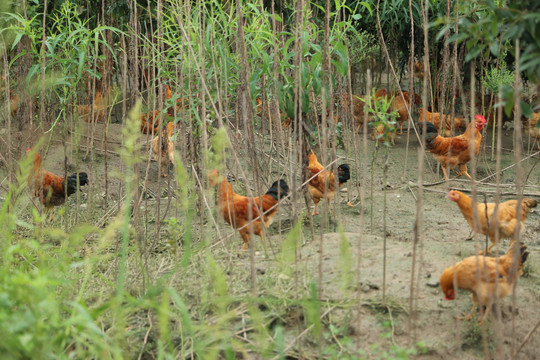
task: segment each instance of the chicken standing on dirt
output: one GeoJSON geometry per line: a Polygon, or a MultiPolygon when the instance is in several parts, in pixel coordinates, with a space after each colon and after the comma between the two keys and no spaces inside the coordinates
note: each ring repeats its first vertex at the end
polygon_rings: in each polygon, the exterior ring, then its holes
{"type": "Polygon", "coordinates": [[[249,243],[251,231],[264,241],[263,227],[269,227],[273,221],[273,218],[276,214],[278,210],[277,204],[279,200],[288,195],[289,188],[285,180],[281,179],[273,183],[272,185],[264,195],[257,197],[247,197],[234,193],[231,186],[227,180],[215,170],[211,170],[209,174],[209,181],[211,186],[217,186],[218,191],[217,198],[218,208],[219,212],[226,222],[230,224],[233,228],[238,229],[244,242],[242,250],[246,250],[249,243]]]}
{"type": "Polygon", "coordinates": [[[174,123],[168,122],[166,129],[166,134],[162,132],[160,142],[160,136],[159,134],[153,139],[152,144],[152,148],[154,155],[155,160],[160,162],[161,174],[164,177],[168,176],[165,171],[169,162],[174,165],[174,143],[170,140],[174,127],[174,123]]]}
{"type": "Polygon", "coordinates": [[[523,199],[521,205],[521,210],[519,220],[517,216],[517,200],[510,200],[498,204],[494,203],[487,203],[487,211],[485,203],[476,203],[477,215],[476,222],[473,216],[473,211],[474,205],[471,198],[465,194],[459,191],[451,190],[448,194],[449,199],[457,203],[464,217],[475,232],[485,235],[489,231],[488,236],[492,244],[487,248],[487,253],[491,254],[492,247],[496,245],[501,238],[513,238],[515,233],[516,226],[520,224],[520,229],[524,229],[524,223],[531,209],[537,207],[538,203],[535,199],[523,199]],[[489,220],[489,228],[487,222],[489,220]],[[486,211],[487,213],[487,221],[486,218],[486,211]]]}
{"type": "MultiPolygon", "coordinates": [[[[35,196],[40,198],[42,204],[50,214],[49,221],[52,220],[52,210],[54,206],[64,205],[66,198],[73,194],[77,191],[77,180],[79,183],[79,187],[88,184],[88,177],[85,172],[75,173],[70,175],[65,179],[41,168],[42,160],[38,153],[34,154],[33,170],[29,176],[29,186],[33,189],[35,196]]],[[[26,151],[27,155],[30,153],[31,149],[29,147],[26,151]]]]}
{"type": "Polygon", "coordinates": [[[77,106],[77,112],[80,118],[82,118],[85,122],[89,122],[94,123],[101,122],[106,115],[107,103],[107,95],[102,96],[101,91],[97,90],[95,98],[92,104],[85,104],[77,106]]]}
{"type": "Polygon", "coordinates": [[[533,115],[527,123],[526,122],[525,129],[526,133],[532,138],[534,139],[536,146],[537,144],[537,149],[540,150],[540,127],[538,127],[538,123],[540,120],[540,112],[535,112],[537,113],[533,113],[533,115]]]}
{"type": "MultiPolygon", "coordinates": [[[[352,98],[352,107],[353,111],[352,115],[354,119],[358,131],[361,131],[363,124],[365,120],[365,108],[368,104],[367,103],[368,95],[352,95],[346,94],[342,94],[340,99],[341,105],[348,112],[351,103],[350,99],[352,98]]],[[[386,89],[378,89],[374,95],[374,98],[377,99],[388,96],[386,89]]],[[[372,99],[372,104],[374,99],[372,99]]]]}
{"type": "Polygon", "coordinates": [[[439,113],[433,113],[421,108],[418,111],[419,117],[418,122],[424,121],[429,122],[433,124],[437,130],[441,130],[442,136],[448,136],[452,134],[452,130],[462,129],[466,128],[466,123],[464,118],[455,117],[453,125],[452,127],[451,117],[448,115],[442,115],[439,113]]]}
{"type": "Polygon", "coordinates": [[[461,319],[470,320],[478,304],[486,307],[484,315],[479,322],[483,322],[489,312],[492,305],[497,299],[501,299],[509,295],[512,290],[514,284],[522,273],[523,264],[527,259],[529,253],[525,244],[519,244],[520,255],[513,259],[514,247],[518,246],[517,242],[514,246],[511,246],[506,254],[500,257],[496,258],[477,255],[469,257],[444,270],[440,277],[440,285],[446,300],[454,300],[458,289],[468,290],[472,293],[473,306],[469,314],[465,314],[461,319]]]}
{"type": "MultiPolygon", "coordinates": [[[[469,124],[464,134],[453,137],[444,137],[439,135],[436,127],[431,122],[426,122],[426,147],[434,156],[437,161],[441,164],[445,180],[449,180],[448,171],[458,165],[460,172],[458,176],[465,174],[470,180],[472,178],[468,173],[466,164],[475,156],[477,156],[480,150],[480,146],[482,137],[481,132],[486,122],[485,118],[479,114],[475,116],[475,121],[469,124]]],[[[421,134],[423,130],[423,122],[417,124],[421,134]]]]}
{"type": "MultiPolygon", "coordinates": [[[[322,198],[326,198],[329,204],[335,195],[335,180],[334,173],[328,170],[324,170],[324,168],[318,161],[315,154],[311,149],[311,153],[308,157],[309,163],[308,162],[309,178],[314,177],[308,183],[307,188],[314,202],[314,207],[312,215],[318,215],[317,206],[322,198]]],[[[338,167],[338,185],[340,187],[350,179],[350,168],[348,164],[343,164],[338,167]]]]}
{"type": "MultiPolygon", "coordinates": [[[[407,121],[409,117],[409,113],[411,109],[410,96],[409,92],[403,91],[403,98],[400,93],[396,93],[395,97],[393,101],[393,110],[398,112],[397,122],[400,124],[400,134],[403,134],[403,124],[407,121]]],[[[417,94],[413,94],[413,100],[416,105],[420,105],[420,99],[417,94]]]]}

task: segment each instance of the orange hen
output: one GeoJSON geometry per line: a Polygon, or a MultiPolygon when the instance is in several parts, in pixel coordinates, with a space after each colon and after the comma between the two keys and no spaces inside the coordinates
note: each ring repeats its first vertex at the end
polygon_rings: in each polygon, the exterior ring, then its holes
{"type": "Polygon", "coordinates": [[[174,143],[170,140],[174,127],[174,123],[172,122],[167,123],[166,132],[161,134],[161,143],[160,141],[160,137],[159,135],[154,138],[152,142],[152,148],[154,155],[155,160],[160,162],[161,171],[163,178],[167,176],[165,170],[169,162],[174,165],[174,143]]]}
{"type": "Polygon", "coordinates": [[[86,105],[77,105],[77,111],[78,115],[86,122],[100,122],[106,116],[106,112],[107,106],[106,97],[103,97],[100,90],[97,90],[95,98],[92,104],[86,105]]]}
{"type": "Polygon", "coordinates": [[[419,117],[418,122],[426,121],[431,123],[435,126],[437,130],[442,129],[442,135],[445,136],[451,135],[453,130],[466,128],[466,123],[464,118],[454,117],[454,122],[452,128],[451,117],[448,115],[442,115],[439,113],[433,113],[421,108],[418,111],[419,117]]]}
{"type": "MultiPolygon", "coordinates": [[[[479,153],[482,136],[481,131],[486,123],[485,118],[479,114],[475,116],[475,121],[469,124],[464,134],[453,137],[445,137],[438,135],[437,128],[430,122],[426,122],[426,147],[434,156],[437,161],[441,164],[445,180],[449,180],[448,171],[458,165],[460,171],[459,175],[463,174],[470,178],[472,178],[468,173],[466,164],[475,156],[479,153]]],[[[418,123],[420,134],[423,130],[423,123],[418,123]]]]}
{"type": "Polygon", "coordinates": [[[520,216],[517,216],[517,200],[510,200],[498,204],[494,203],[474,203],[470,197],[459,191],[451,190],[448,195],[449,199],[457,203],[464,217],[467,221],[473,231],[485,235],[487,234],[492,244],[486,251],[491,254],[491,248],[497,244],[501,238],[513,238],[515,233],[516,226],[520,224],[522,230],[524,227],[524,223],[531,209],[537,207],[538,203],[535,199],[522,199],[520,216]],[[476,207],[477,219],[473,218],[473,208],[476,207]],[[489,220],[489,227],[487,221],[487,220],[489,220]]]}
{"type": "Polygon", "coordinates": [[[483,322],[490,310],[491,306],[497,299],[501,299],[509,295],[512,290],[514,284],[522,273],[521,269],[529,254],[527,248],[524,244],[520,244],[520,254],[513,260],[513,254],[514,248],[519,244],[515,243],[504,256],[496,258],[477,255],[466,258],[454,265],[445,269],[440,276],[440,285],[446,300],[454,300],[458,289],[466,290],[472,293],[473,306],[469,314],[465,314],[462,318],[468,320],[472,318],[474,311],[478,304],[486,307],[486,311],[480,321],[483,322]]]}
{"type": "MultiPolygon", "coordinates": [[[[409,92],[405,91],[403,93],[403,98],[398,92],[393,101],[393,109],[398,112],[398,116],[396,120],[397,120],[400,125],[400,134],[404,133],[403,132],[403,124],[408,120],[409,116],[410,109],[411,109],[409,97],[410,97],[409,92]]],[[[416,105],[420,104],[420,99],[417,94],[413,94],[414,102],[416,105]]]]}

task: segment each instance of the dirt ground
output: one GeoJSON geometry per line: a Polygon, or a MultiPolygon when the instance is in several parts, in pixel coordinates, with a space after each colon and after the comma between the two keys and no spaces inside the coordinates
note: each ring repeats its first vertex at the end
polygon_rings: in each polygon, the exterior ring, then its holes
{"type": "MultiPolygon", "coordinates": [[[[379,151],[374,169],[373,199],[370,194],[371,159],[374,143],[369,139],[366,169],[352,169],[352,178],[339,197],[335,216],[325,225],[320,214],[313,219],[314,240],[311,233],[309,216],[304,221],[301,245],[293,274],[285,274],[272,253],[286,238],[291,226],[292,205],[290,199],[281,207],[278,217],[269,229],[269,256],[265,258],[262,243],[256,240],[256,262],[259,291],[265,294],[264,283],[278,281],[286,289],[308,289],[311,283],[322,283],[320,295],[326,305],[321,310],[325,326],[333,325],[335,330],[324,341],[325,355],[320,355],[320,345],[315,344],[311,336],[299,336],[303,328],[291,324],[286,330],[286,339],[291,340],[298,336],[298,342],[291,349],[290,358],[353,358],[351,348],[359,344],[367,358],[399,358],[397,349],[406,349],[420,341],[426,352],[417,358],[434,359],[467,359],[480,358],[509,359],[539,319],[540,293],[540,209],[535,209],[527,219],[523,239],[529,249],[526,275],[518,280],[515,299],[508,297],[502,303],[502,319],[491,318],[486,325],[486,354],[482,339],[482,328],[472,322],[457,320],[453,317],[470,309],[472,303],[468,293],[461,293],[456,301],[445,301],[438,286],[438,279],[443,269],[478,251],[485,241],[479,234],[470,239],[470,229],[457,206],[445,197],[450,188],[472,189],[472,183],[465,178],[438,183],[443,177],[430,153],[426,156],[424,176],[425,187],[422,194],[422,219],[415,253],[414,232],[418,192],[418,143],[412,135],[407,159],[405,159],[406,135],[397,135],[396,144],[389,150],[388,184],[383,184],[383,151],[379,151]],[[382,305],[383,283],[383,244],[384,198],[386,194],[386,307],[382,305]],[[361,217],[360,191],[364,192],[363,223],[361,217]],[[410,307],[411,281],[414,290],[413,313],[410,307]],[[346,238],[347,248],[342,241],[342,235],[346,238]],[[351,200],[356,206],[345,206],[351,200]]],[[[215,256],[226,260],[231,287],[237,286],[236,293],[249,293],[249,255],[229,256],[241,247],[240,236],[219,219],[221,237],[236,233],[221,244],[213,228],[207,224],[207,232],[216,244],[212,249],[215,256]]],[[[94,162],[84,156],[88,139],[83,137],[81,141],[79,167],[89,173],[92,186],[85,190],[83,197],[96,212],[81,213],[89,222],[106,221],[104,217],[105,187],[105,160],[102,141],[97,141],[94,162]]],[[[157,162],[153,161],[148,164],[147,199],[142,208],[151,235],[155,226],[156,197],[161,196],[161,218],[181,217],[174,194],[174,178],[159,179],[157,162]]],[[[107,166],[109,171],[107,200],[110,206],[122,198],[122,162],[117,154],[122,138],[120,124],[111,124],[109,130],[107,166]]],[[[540,154],[520,163],[527,196],[540,200],[540,154]]],[[[44,167],[61,175],[64,168],[64,151],[62,142],[54,137],[44,167]]],[[[494,172],[496,162],[491,159],[490,148],[486,148],[477,159],[477,179],[483,179],[494,172]]],[[[503,172],[501,178],[503,200],[514,198],[516,173],[514,167],[503,172]]],[[[522,359],[537,359],[540,345],[540,332],[535,332],[516,357],[522,359]]],[[[514,163],[512,130],[505,130],[501,165],[503,169],[514,163]]],[[[494,201],[495,177],[478,184],[478,190],[488,192],[487,201],[494,201]]],[[[158,241],[167,242],[170,234],[164,225],[158,241]]],[[[139,169],[142,190],[147,167],[144,162],[139,169]]],[[[169,255],[156,251],[152,260],[158,263],[169,255]]],[[[346,154],[339,151],[354,168],[354,153],[346,154]]],[[[530,153],[525,140],[521,159],[530,153]]],[[[506,241],[497,247],[501,251],[506,251],[508,245],[506,241]]],[[[70,158],[69,169],[74,169],[76,159],[70,158]]],[[[298,205],[307,214],[302,196],[298,205]]],[[[233,188],[241,193],[239,182],[233,182],[233,188]]],[[[87,124],[82,124],[81,133],[88,133],[87,124]]],[[[21,154],[25,145],[24,139],[19,140],[21,154]]],[[[96,138],[102,138],[102,128],[97,129],[96,138]]],[[[143,135],[141,141],[146,145],[150,138],[143,135]]],[[[179,136],[176,140],[177,148],[183,145],[179,136]]],[[[491,128],[485,137],[491,142],[491,128]]]]}

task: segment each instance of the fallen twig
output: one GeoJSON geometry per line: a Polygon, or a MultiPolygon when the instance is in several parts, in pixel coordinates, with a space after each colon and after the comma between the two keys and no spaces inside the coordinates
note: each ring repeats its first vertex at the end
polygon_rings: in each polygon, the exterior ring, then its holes
{"type": "MultiPolygon", "coordinates": [[[[527,159],[528,159],[535,156],[536,155],[540,154],[540,151],[538,151],[522,159],[517,163],[515,163],[501,170],[500,173],[501,173],[513,167],[527,159]]],[[[494,174],[488,176],[480,180],[479,182],[482,182],[496,175],[498,173],[494,173],[494,174]]]]}
{"type": "Polygon", "coordinates": [[[537,329],[540,325],[540,319],[535,325],[529,332],[525,337],[524,339],[516,351],[512,356],[512,358],[516,358],[517,354],[520,352],[524,345],[528,342],[532,335],[537,329]]]}
{"type": "MultiPolygon", "coordinates": [[[[496,194],[496,191],[478,190],[477,193],[480,194],[496,194]]],[[[424,190],[432,192],[442,193],[446,194],[448,192],[447,191],[425,188],[424,190]]],[[[504,192],[499,195],[506,196],[516,196],[519,195],[515,192],[504,192]]],[[[524,193],[520,194],[524,196],[529,196],[540,197],[540,193],[524,193]]],[[[452,187],[452,190],[456,190],[464,192],[472,192],[472,190],[463,188],[458,188],[452,187]]],[[[414,186],[418,187],[418,184],[414,186]]]]}

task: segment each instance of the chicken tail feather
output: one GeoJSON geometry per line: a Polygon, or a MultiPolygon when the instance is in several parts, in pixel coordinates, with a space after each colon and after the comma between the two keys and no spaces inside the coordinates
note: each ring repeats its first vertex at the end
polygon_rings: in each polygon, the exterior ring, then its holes
{"type": "Polygon", "coordinates": [[[68,176],[64,182],[64,186],[68,187],[67,188],[67,194],[68,196],[76,192],[77,188],[77,177],[79,180],[80,186],[83,186],[88,184],[88,177],[87,173],[83,172],[79,172],[81,173],[75,173],[68,176]]]}
{"type": "Polygon", "coordinates": [[[342,184],[347,182],[350,178],[350,166],[347,164],[340,164],[342,165],[338,166],[338,176],[339,184],[342,184]]]}
{"type": "Polygon", "coordinates": [[[529,253],[527,249],[527,247],[524,243],[520,243],[520,264],[523,265],[526,261],[528,257],[529,253]]]}
{"type": "Polygon", "coordinates": [[[524,199],[523,202],[525,206],[529,209],[531,209],[537,207],[538,203],[538,201],[533,199],[524,199]]]}
{"type": "Polygon", "coordinates": [[[288,185],[284,179],[280,179],[279,181],[275,181],[272,185],[268,190],[266,194],[270,195],[277,200],[287,196],[289,191],[289,189],[288,185]]]}

